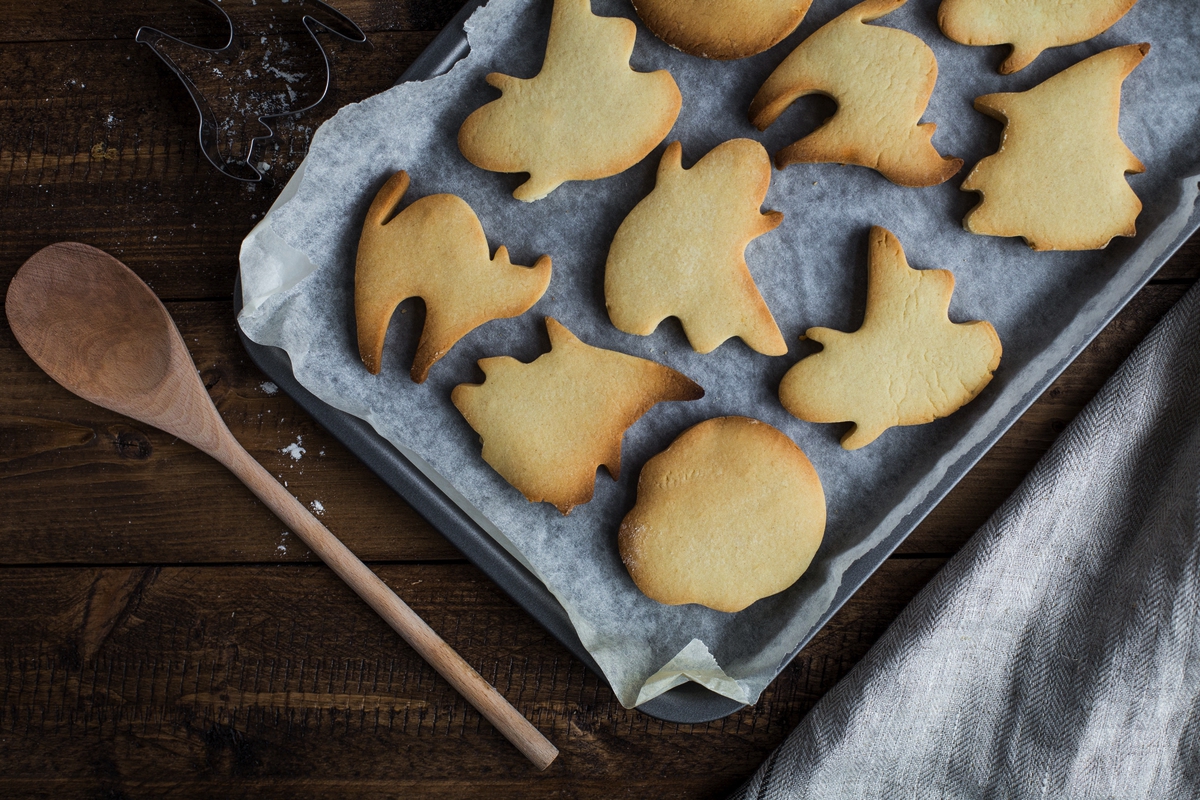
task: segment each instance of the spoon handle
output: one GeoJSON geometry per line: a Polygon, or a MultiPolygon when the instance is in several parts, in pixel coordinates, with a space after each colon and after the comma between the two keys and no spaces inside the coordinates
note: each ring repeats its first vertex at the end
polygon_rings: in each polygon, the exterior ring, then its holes
{"type": "Polygon", "coordinates": [[[230,435],[214,455],[226,466],[261,500],[327,565],[364,600],[415,650],[539,769],[545,769],[558,755],[558,749],[542,734],[380,579],[322,524],[230,435]]]}

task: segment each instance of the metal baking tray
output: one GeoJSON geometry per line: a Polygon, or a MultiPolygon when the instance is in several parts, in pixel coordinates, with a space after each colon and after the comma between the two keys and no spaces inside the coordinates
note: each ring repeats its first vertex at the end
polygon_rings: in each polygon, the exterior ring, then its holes
{"type": "MultiPolygon", "coordinates": [[[[564,610],[548,589],[450,499],[433,482],[363,420],[329,406],[302,387],[293,375],[290,359],[283,350],[251,342],[239,328],[239,337],[255,364],[308,413],[371,468],[385,482],[587,666],[603,679],[602,673],[581,642],[564,610]]],[[[789,662],[931,510],[1011,426],[1200,225],[1200,210],[1194,209],[1173,242],[1155,258],[1123,296],[1104,313],[1095,315],[1096,326],[1022,397],[985,439],[947,468],[937,486],[871,552],[858,559],[845,574],[835,598],[824,615],[784,662],[789,662]]],[[[662,720],[680,723],[701,723],[727,716],[742,707],[739,703],[689,681],[639,706],[638,710],[662,720]]],[[[462,24],[485,0],[470,0],[397,81],[425,80],[446,72],[470,51],[462,24]]],[[[240,277],[234,289],[235,314],[242,310],[240,277]]]]}

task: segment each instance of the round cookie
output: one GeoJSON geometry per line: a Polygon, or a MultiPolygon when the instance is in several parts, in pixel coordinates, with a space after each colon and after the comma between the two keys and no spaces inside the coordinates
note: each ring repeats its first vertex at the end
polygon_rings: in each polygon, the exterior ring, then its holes
{"type": "Polygon", "coordinates": [[[809,459],[785,434],[765,423],[745,417],[733,416],[706,420],[686,430],[668,448],[648,461],[639,476],[637,501],[620,526],[618,541],[620,556],[638,588],[650,598],[665,604],[697,603],[719,611],[736,612],[793,584],[809,566],[822,540],[826,521],[825,499],[819,478],[809,459]]]}
{"type": "Polygon", "coordinates": [[[765,51],[786,37],[800,24],[813,0],[632,0],[635,10],[651,31],[670,45],[688,54],[720,60],[738,59],[765,51]]]}

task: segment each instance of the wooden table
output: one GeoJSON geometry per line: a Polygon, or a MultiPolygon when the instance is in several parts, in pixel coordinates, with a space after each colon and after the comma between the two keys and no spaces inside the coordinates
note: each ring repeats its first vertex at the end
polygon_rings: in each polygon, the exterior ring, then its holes
{"type": "MultiPolygon", "coordinates": [[[[340,106],[386,89],[456,11],[458,0],[342,0],[337,5],[367,30],[374,48],[331,42],[337,84],[326,104],[279,128],[279,148],[266,154],[274,186],[243,185],[218,175],[198,151],[195,112],[179,83],[133,34],[144,23],[214,47],[224,38],[220,17],[194,0],[38,3],[1,0],[6,28],[0,48],[0,284],[36,249],[58,240],[86,241],[119,256],[155,289],[177,321],[214,400],[238,439],[563,750],[551,769],[539,774],[219,466],[179,441],[76,399],[39,372],[0,323],[0,796],[235,796],[720,797],[744,780],[827,690],[851,668],[909,600],[1009,494],[1079,409],[1200,273],[1200,240],[1193,239],[1133,301],[765,692],[756,706],[704,726],[668,724],[622,708],[607,688],[250,364],[236,338],[231,300],[239,244],[302,157],[314,128],[340,106]],[[283,451],[295,442],[305,449],[299,461],[283,451]]],[[[281,8],[272,0],[260,0],[249,13],[272,16],[281,8]]]]}

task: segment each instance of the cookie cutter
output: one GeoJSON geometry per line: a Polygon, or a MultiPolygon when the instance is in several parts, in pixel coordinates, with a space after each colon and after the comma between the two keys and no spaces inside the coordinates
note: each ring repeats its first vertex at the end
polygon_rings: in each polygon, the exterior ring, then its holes
{"type": "Polygon", "coordinates": [[[367,43],[367,36],[357,24],[322,0],[287,0],[278,9],[299,17],[317,50],[294,48],[286,35],[287,26],[269,22],[265,31],[236,31],[232,19],[219,0],[201,0],[222,15],[229,31],[226,43],[220,48],[208,48],[192,44],[148,26],[139,27],[134,40],[150,47],[185,86],[200,116],[199,141],[202,152],[211,164],[228,177],[248,183],[263,182],[266,163],[255,164],[256,150],[276,136],[271,121],[300,115],[323,102],[333,83],[330,58],[317,35],[323,31],[355,44],[367,43]],[[308,78],[316,65],[325,74],[319,92],[298,91],[291,85],[308,78]],[[256,124],[267,130],[254,136],[256,124]],[[316,99],[308,103],[304,97],[316,93],[316,99]],[[298,101],[307,103],[293,108],[298,101]]]}

